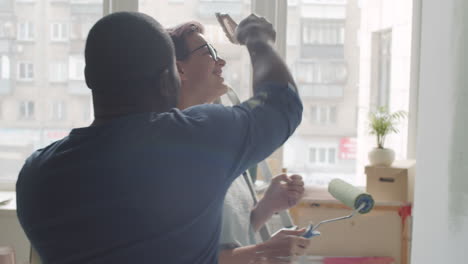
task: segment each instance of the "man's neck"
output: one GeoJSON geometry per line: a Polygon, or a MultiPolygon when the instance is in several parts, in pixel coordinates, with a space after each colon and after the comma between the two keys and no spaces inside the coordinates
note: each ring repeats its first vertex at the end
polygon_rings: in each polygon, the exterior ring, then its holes
{"type": "Polygon", "coordinates": [[[110,108],[105,111],[100,111],[96,109],[95,110],[95,118],[93,122],[92,122],[90,126],[97,126],[105,124],[111,121],[128,115],[148,112],[164,112],[166,111],[162,111],[156,107],[144,107],[146,108],[140,107],[142,108],[131,108],[125,109],[127,108],[116,109],[115,108],[113,112],[110,108]]]}

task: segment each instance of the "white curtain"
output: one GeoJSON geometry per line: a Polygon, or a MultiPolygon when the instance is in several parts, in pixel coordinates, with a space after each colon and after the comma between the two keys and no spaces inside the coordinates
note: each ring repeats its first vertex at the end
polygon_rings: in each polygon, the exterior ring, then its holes
{"type": "Polygon", "coordinates": [[[468,263],[468,120],[468,0],[422,0],[421,25],[422,29],[421,40],[419,96],[417,147],[416,154],[417,166],[412,247],[412,264],[451,263],[468,263]]]}

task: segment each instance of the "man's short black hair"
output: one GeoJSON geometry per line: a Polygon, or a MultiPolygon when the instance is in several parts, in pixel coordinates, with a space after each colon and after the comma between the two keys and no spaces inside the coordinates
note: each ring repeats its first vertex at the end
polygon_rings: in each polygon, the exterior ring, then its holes
{"type": "Polygon", "coordinates": [[[173,43],[163,27],[153,18],[145,14],[134,12],[118,12],[103,17],[91,28],[86,42],[85,53],[85,60],[86,64],[85,73],[87,86],[95,92],[105,93],[125,89],[145,89],[155,85],[159,79],[160,74],[174,63],[174,52],[173,43]]]}

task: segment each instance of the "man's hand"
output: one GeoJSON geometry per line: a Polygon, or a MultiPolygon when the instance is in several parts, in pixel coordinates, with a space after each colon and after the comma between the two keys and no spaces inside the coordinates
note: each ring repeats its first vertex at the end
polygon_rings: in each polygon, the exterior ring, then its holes
{"type": "Polygon", "coordinates": [[[264,210],[274,213],[291,208],[297,204],[303,196],[304,192],[304,183],[300,175],[296,175],[288,176],[284,173],[273,178],[270,184],[263,197],[258,205],[267,208],[264,210]]]}
{"type": "Polygon", "coordinates": [[[248,43],[259,42],[275,42],[276,36],[276,32],[273,27],[271,23],[268,22],[265,18],[256,16],[255,14],[251,14],[251,15],[241,21],[237,27],[235,32],[237,41],[242,45],[247,45],[248,43]]]}
{"type": "Polygon", "coordinates": [[[261,244],[257,245],[257,250],[255,259],[254,263],[290,263],[296,258],[305,254],[308,247],[310,243],[310,240],[300,236],[305,232],[305,228],[298,230],[282,230],[275,234],[268,240],[261,244]]]}

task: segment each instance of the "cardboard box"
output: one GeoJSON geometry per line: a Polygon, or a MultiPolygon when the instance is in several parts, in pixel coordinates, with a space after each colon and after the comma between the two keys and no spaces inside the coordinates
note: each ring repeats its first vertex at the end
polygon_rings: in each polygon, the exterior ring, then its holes
{"type": "Polygon", "coordinates": [[[390,167],[370,166],[365,166],[365,172],[367,176],[367,187],[366,191],[371,194],[376,201],[390,201],[409,202],[413,202],[414,198],[414,188],[415,166],[416,162],[413,160],[402,160],[400,161],[395,161],[390,167]]]}

